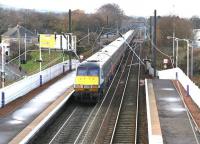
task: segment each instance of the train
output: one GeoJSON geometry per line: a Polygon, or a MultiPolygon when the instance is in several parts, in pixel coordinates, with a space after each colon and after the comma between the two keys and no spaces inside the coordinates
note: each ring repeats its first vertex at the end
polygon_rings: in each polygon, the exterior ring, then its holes
{"type": "Polygon", "coordinates": [[[76,69],[76,73],[74,85],[74,92],[73,96],[74,96],[76,100],[86,101],[93,102],[98,102],[103,96],[106,87],[113,77],[116,69],[119,64],[120,60],[124,54],[128,46],[126,42],[130,43],[132,40],[134,36],[134,30],[130,30],[124,34],[123,37],[120,37],[115,40],[94,54],[79,64],[76,69]]]}

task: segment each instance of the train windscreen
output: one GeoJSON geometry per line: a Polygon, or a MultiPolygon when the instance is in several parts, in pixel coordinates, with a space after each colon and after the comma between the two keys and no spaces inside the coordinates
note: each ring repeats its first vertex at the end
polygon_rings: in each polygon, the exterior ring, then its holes
{"type": "Polygon", "coordinates": [[[87,76],[87,68],[83,67],[79,67],[77,71],[77,75],[82,76],[87,76]]]}
{"type": "Polygon", "coordinates": [[[99,69],[95,68],[89,68],[88,71],[88,75],[91,76],[98,76],[99,74],[99,69]]]}
{"type": "Polygon", "coordinates": [[[79,67],[77,70],[77,75],[80,76],[98,76],[99,74],[99,68],[85,67],[79,67]]]}

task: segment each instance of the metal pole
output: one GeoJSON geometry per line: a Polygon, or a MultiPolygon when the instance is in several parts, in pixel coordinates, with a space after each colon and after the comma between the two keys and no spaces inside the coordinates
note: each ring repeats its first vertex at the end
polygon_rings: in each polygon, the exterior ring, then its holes
{"type": "Polygon", "coordinates": [[[176,45],[177,43],[176,48],[176,67],[178,67],[178,39],[176,39],[176,45]]]}
{"type": "Polygon", "coordinates": [[[154,10],[154,50],[153,48],[154,58],[153,56],[154,60],[154,77],[156,77],[156,48],[157,44],[156,41],[157,43],[156,38],[156,27],[157,21],[156,16],[157,18],[156,14],[156,10],[154,10]]]}
{"type": "Polygon", "coordinates": [[[4,85],[5,81],[5,76],[4,63],[4,56],[5,50],[3,44],[3,42],[1,47],[2,49],[2,53],[1,51],[2,55],[2,70],[1,74],[2,82],[2,88],[3,88],[5,84],[4,85]]]}
{"type": "MultiPolygon", "coordinates": [[[[72,24],[71,19],[71,9],[69,9],[69,33],[73,32],[72,31],[71,24],[72,24]]],[[[71,59],[71,55],[69,52],[69,69],[71,72],[72,68],[72,63],[71,59]]],[[[72,46],[71,39],[72,41],[71,33],[69,36],[69,40],[70,46],[72,46]]]]}
{"type": "Polygon", "coordinates": [[[151,48],[151,59],[153,60],[154,55],[153,50],[153,17],[151,15],[150,20],[150,34],[151,48]]]}
{"type": "MultiPolygon", "coordinates": [[[[106,19],[107,25],[107,29],[108,27],[108,15],[107,17],[107,21],[106,19]]],[[[108,32],[107,34],[107,40],[108,38],[108,32]]]]}
{"type": "Polygon", "coordinates": [[[39,60],[40,64],[40,73],[42,70],[42,58],[41,51],[41,47],[39,47],[40,57],[40,62],[39,60]]]}
{"type": "Polygon", "coordinates": [[[192,41],[191,54],[191,79],[193,76],[193,43],[192,41]]]}
{"type": "Polygon", "coordinates": [[[64,56],[64,48],[62,46],[62,36],[60,36],[60,48],[62,49],[62,53],[63,63],[65,61],[64,56]]]}
{"type": "Polygon", "coordinates": [[[174,41],[175,39],[175,34],[173,30],[173,64],[174,66],[175,58],[175,51],[174,47],[175,45],[174,41]]]}
{"type": "Polygon", "coordinates": [[[184,40],[187,42],[187,75],[189,78],[189,41],[188,40],[184,40]]]}
{"type": "Polygon", "coordinates": [[[19,25],[18,28],[18,42],[19,46],[18,49],[19,47],[18,53],[19,51],[19,67],[21,70],[21,63],[20,52],[21,54],[20,48],[21,50],[20,45],[20,38],[19,25]]]}
{"type": "Polygon", "coordinates": [[[26,41],[26,32],[25,35],[25,42],[24,40],[25,44],[25,63],[27,59],[26,50],[27,52],[26,41]]]}

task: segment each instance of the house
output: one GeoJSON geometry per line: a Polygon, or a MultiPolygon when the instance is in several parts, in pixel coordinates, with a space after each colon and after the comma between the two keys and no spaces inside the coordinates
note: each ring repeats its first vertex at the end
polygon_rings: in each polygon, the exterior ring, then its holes
{"type": "Polygon", "coordinates": [[[2,43],[5,43],[10,46],[10,50],[9,51],[11,55],[15,55],[15,53],[19,51],[19,47],[21,50],[22,51],[24,51],[25,43],[26,40],[26,47],[28,48],[30,46],[38,44],[38,39],[37,35],[24,27],[19,25],[16,26],[12,28],[8,28],[8,31],[4,33],[1,35],[1,39],[2,43]]]}
{"type": "Polygon", "coordinates": [[[34,44],[38,42],[38,40],[37,35],[32,32],[24,27],[19,25],[18,25],[13,28],[8,28],[8,31],[4,33],[1,35],[2,39],[2,42],[7,42],[5,43],[14,42],[18,42],[20,38],[21,42],[23,42],[24,44],[25,38],[26,36],[26,42],[30,44],[34,44]]]}

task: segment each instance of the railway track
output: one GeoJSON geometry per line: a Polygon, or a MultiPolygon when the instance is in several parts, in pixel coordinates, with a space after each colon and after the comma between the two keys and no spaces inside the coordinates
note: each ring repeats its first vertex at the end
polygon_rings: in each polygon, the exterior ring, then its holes
{"type": "Polygon", "coordinates": [[[75,140],[79,132],[86,121],[91,112],[93,108],[94,107],[90,107],[86,106],[86,107],[81,106],[77,106],[73,111],[69,117],[60,128],[58,131],[54,136],[49,143],[49,144],[58,143],[73,143],[75,140]]]}
{"type": "MultiPolygon", "coordinates": [[[[140,78],[140,81],[138,81],[139,88],[138,105],[138,111],[137,128],[137,139],[136,143],[139,144],[147,144],[148,142],[148,130],[147,119],[146,102],[145,86],[144,82],[145,78],[145,70],[143,66],[140,66],[140,76],[139,74],[140,78]]],[[[141,57],[145,58],[146,56],[144,49],[141,48],[140,51],[140,57],[141,57]]]]}
{"type": "MultiPolygon", "coordinates": [[[[139,82],[140,70],[140,65],[133,65],[133,63],[132,62],[129,69],[130,73],[128,77],[127,85],[124,96],[121,101],[120,107],[119,110],[118,115],[115,126],[112,136],[111,143],[136,143],[137,137],[137,121],[138,117],[137,113],[138,109],[138,98],[139,90],[138,92],[139,87],[138,80],[139,82]]],[[[138,60],[134,59],[135,62],[138,60]]]]}
{"type": "Polygon", "coordinates": [[[80,133],[79,137],[77,137],[76,143],[94,143],[95,138],[94,135],[97,135],[98,131],[98,130],[101,126],[102,120],[104,119],[104,115],[108,109],[111,105],[111,102],[113,98],[112,96],[115,92],[115,89],[112,88],[112,86],[115,87],[119,82],[120,77],[123,70],[122,66],[123,67],[124,67],[123,65],[126,60],[126,55],[123,60],[122,60],[114,78],[111,84],[111,88],[110,86],[104,98],[101,102],[97,104],[97,109],[94,114],[90,121],[86,124],[82,132],[83,133],[80,133]]]}
{"type": "Polygon", "coordinates": [[[137,93],[139,86],[139,76],[138,67],[136,57],[133,56],[132,52],[128,52],[121,61],[110,87],[109,87],[105,96],[102,101],[95,105],[80,104],[71,100],[67,103],[65,107],[49,125],[41,133],[39,137],[35,139],[32,143],[77,143],[75,144],[84,143],[135,143],[137,138],[141,137],[137,135],[137,108],[138,102],[137,93]]]}
{"type": "MultiPolygon", "coordinates": [[[[114,88],[109,89],[109,95],[106,96],[107,99],[102,103],[100,107],[92,121],[87,128],[86,132],[78,138],[77,143],[137,143],[136,139],[141,137],[137,135],[137,116],[138,110],[139,83],[140,76],[139,65],[135,64],[137,62],[135,56],[134,59],[130,53],[129,54],[128,58],[125,63],[127,63],[123,67],[122,73],[118,74],[114,80],[114,88]]],[[[147,143],[147,139],[143,140],[147,143]]],[[[144,133],[140,131],[141,135],[144,133]]],[[[146,121],[145,117],[143,121],[146,121]]]]}
{"type": "Polygon", "coordinates": [[[94,108],[94,105],[87,105],[76,103],[71,97],[68,102],[64,105],[61,111],[48,123],[41,132],[37,134],[38,136],[30,143],[37,144],[42,144],[46,143],[51,144],[51,143],[55,144],[64,143],[72,143],[75,141],[76,137],[84,124],[88,118],[88,117],[94,108]]]}

